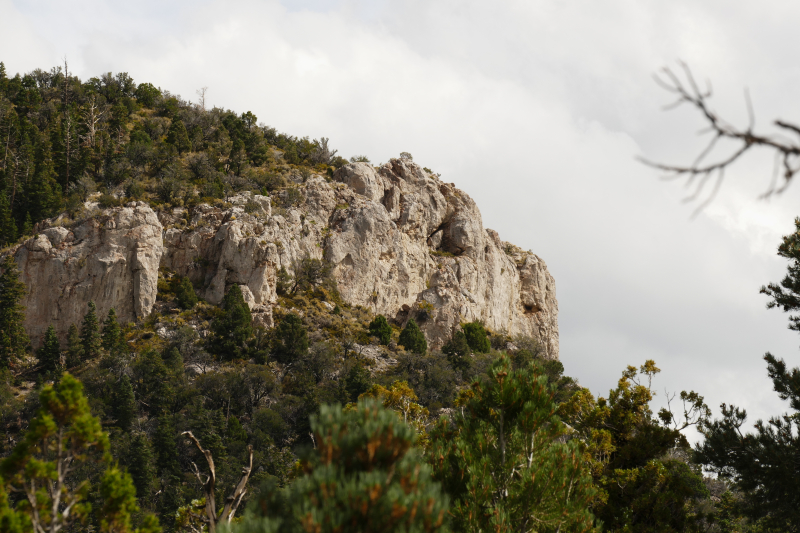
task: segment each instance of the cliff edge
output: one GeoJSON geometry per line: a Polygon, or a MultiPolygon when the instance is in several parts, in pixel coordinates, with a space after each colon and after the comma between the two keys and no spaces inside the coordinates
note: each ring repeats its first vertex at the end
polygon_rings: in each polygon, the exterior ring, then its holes
{"type": "Polygon", "coordinates": [[[37,235],[12,249],[28,289],[26,326],[36,347],[51,322],[63,338],[71,323],[79,324],[89,301],[94,300],[102,317],[113,306],[122,322],[148,316],[155,302],[159,266],[190,278],[203,298],[218,304],[229,286],[238,283],[259,324],[270,325],[272,308],[277,303],[276,276],[282,266],[289,270],[304,256],[330,261],[342,298],[352,305],[361,305],[402,324],[414,316],[433,348],[441,347],[460,323],[481,320],[489,329],[538,338],[548,358],[558,358],[559,345],[555,283],[542,259],[501,240],[496,231],[484,228],[476,202],[452,184],[445,183],[408,159],[393,159],[377,169],[366,163],[352,163],[336,170],[332,179],[314,175],[269,197],[244,192],[216,205],[201,204],[191,209],[177,208],[156,214],[145,202],[132,202],[123,207],[102,210],[71,227],[61,227],[58,218],[39,224],[37,235]]]}

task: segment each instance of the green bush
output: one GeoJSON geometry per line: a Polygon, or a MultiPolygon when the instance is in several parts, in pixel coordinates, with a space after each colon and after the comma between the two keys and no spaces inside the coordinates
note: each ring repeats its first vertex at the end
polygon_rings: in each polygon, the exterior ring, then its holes
{"type": "Polygon", "coordinates": [[[386,319],[383,315],[377,315],[370,323],[368,327],[370,334],[378,338],[382,345],[388,345],[391,339],[392,330],[386,319]]]}
{"type": "Polygon", "coordinates": [[[479,353],[489,353],[491,346],[488,336],[483,324],[477,320],[476,321],[462,325],[462,327],[467,343],[472,351],[479,353]]]}
{"type": "Polygon", "coordinates": [[[415,320],[411,317],[399,336],[398,344],[403,346],[407,350],[419,354],[424,354],[427,350],[427,342],[423,333],[419,328],[415,320]]]}
{"type": "Polygon", "coordinates": [[[176,301],[180,307],[187,310],[192,308],[197,304],[198,299],[193,286],[188,277],[183,277],[175,289],[176,301]]]}

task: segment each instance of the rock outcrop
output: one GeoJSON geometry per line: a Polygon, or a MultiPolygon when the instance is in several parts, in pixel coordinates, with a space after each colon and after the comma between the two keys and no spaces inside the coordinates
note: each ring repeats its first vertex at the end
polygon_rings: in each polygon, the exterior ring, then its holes
{"type": "Polygon", "coordinates": [[[229,286],[238,283],[258,322],[270,326],[278,270],[284,266],[290,273],[302,257],[323,258],[330,262],[342,297],[351,304],[363,306],[402,323],[414,316],[433,347],[440,347],[461,323],[480,319],[492,330],[538,337],[549,357],[558,358],[557,305],[554,280],[541,259],[500,240],[498,233],[484,228],[479,210],[471,197],[408,160],[394,159],[377,169],[366,163],[353,163],[337,170],[331,181],[315,175],[299,185],[272,198],[244,193],[219,206],[201,205],[189,211],[179,208],[154,214],[144,203],[106,211],[69,232],[63,228],[48,228],[15,250],[27,286],[33,288],[27,300],[29,332],[37,340],[51,321],[62,332],[81,317],[89,300],[94,299],[102,313],[113,306],[124,320],[148,314],[154,300],[158,265],[191,278],[203,298],[218,304],[229,286]]]}
{"type": "Polygon", "coordinates": [[[89,301],[94,301],[102,319],[113,306],[122,324],[148,315],[156,299],[159,263],[163,252],[162,227],[156,215],[148,205],[142,202],[133,202],[124,207],[107,209],[70,228],[55,225],[44,230],[15,249],[15,256],[21,271],[21,279],[27,286],[25,327],[37,347],[49,324],[53,324],[63,339],[71,323],[80,326],[89,301]]]}

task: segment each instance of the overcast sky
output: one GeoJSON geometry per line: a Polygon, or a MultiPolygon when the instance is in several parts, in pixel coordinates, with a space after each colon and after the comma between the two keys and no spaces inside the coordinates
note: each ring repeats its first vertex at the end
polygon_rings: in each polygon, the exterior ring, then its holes
{"type": "Polygon", "coordinates": [[[126,71],[139,83],[146,81],[195,101],[197,88],[208,87],[207,102],[241,112],[251,110],[260,121],[297,136],[328,137],[343,156],[366,154],[376,165],[404,151],[471,195],[482,209],[484,226],[544,259],[556,280],[560,312],[561,358],[568,372],[596,394],[608,394],[625,366],[653,358],[663,371],[655,383],[659,390],[695,389],[716,410],[721,401],[746,407],[754,420],[786,409],[771,388],[761,356],[767,350],[798,366],[800,340],[780,311],[767,311],[759,286],[782,278],[787,263],[774,254],[781,236],[792,231],[794,217],[800,214],[800,185],[767,202],[757,198],[770,185],[771,154],[749,156],[729,172],[717,199],[692,220],[696,204],[681,203],[687,189],[635,161],[637,156],[673,163],[689,163],[704,145],[697,133],[703,124],[691,109],[661,110],[671,99],[651,78],[658,69],[683,58],[700,79],[711,79],[715,92],[712,107],[738,125],[747,124],[743,93],[749,88],[759,125],[765,132],[774,118],[800,121],[798,42],[799,2],[725,0],[649,2],[638,0],[461,0],[141,1],[136,2],[0,0],[0,57],[11,74],[58,65],[66,55],[75,74],[85,79],[107,71],[126,71]]]}

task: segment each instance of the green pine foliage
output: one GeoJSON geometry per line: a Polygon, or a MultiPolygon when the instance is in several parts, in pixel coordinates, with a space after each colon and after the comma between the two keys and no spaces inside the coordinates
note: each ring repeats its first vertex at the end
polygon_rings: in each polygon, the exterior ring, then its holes
{"type": "Polygon", "coordinates": [[[272,349],[272,356],[278,363],[287,364],[300,360],[308,353],[308,344],[307,330],[301,318],[296,313],[289,313],[282,318],[276,327],[275,338],[272,349]]]}
{"type": "Polygon", "coordinates": [[[66,367],[69,369],[80,365],[83,358],[83,349],[78,329],[75,324],[71,324],[68,330],[67,339],[67,344],[66,367]]]}
{"type": "Polygon", "coordinates": [[[471,362],[470,355],[471,351],[464,332],[456,330],[450,340],[442,347],[442,351],[446,356],[453,368],[462,372],[468,372],[471,367],[471,362]]]}
{"type": "Polygon", "coordinates": [[[127,469],[131,477],[136,490],[136,495],[140,498],[147,499],[151,494],[155,479],[155,470],[154,455],[151,443],[147,436],[142,433],[138,433],[131,439],[130,452],[129,457],[126,458],[127,469]]]}
{"type": "MultiPolygon", "coordinates": [[[[40,408],[32,420],[24,437],[15,447],[11,454],[0,462],[0,471],[4,492],[11,490],[22,493],[25,497],[17,505],[17,511],[25,514],[35,531],[55,531],[66,529],[87,517],[91,509],[88,498],[90,486],[89,479],[73,478],[68,473],[83,467],[107,465],[100,487],[99,496],[101,504],[101,531],[130,531],[131,515],[139,511],[130,477],[109,464],[109,440],[98,419],[92,415],[80,381],[65,372],[57,386],[44,386],[39,398],[40,408]],[[62,508],[56,501],[55,497],[67,507],[62,508]]],[[[155,533],[160,530],[154,518],[147,518],[141,532],[155,533]]]]}
{"type": "Polygon", "coordinates": [[[230,287],[225,295],[221,304],[222,309],[220,314],[214,321],[212,325],[212,337],[210,346],[211,352],[221,360],[227,361],[246,358],[248,348],[247,343],[253,334],[252,321],[252,316],[248,305],[244,300],[239,286],[234,284],[230,287]]]}
{"type": "MultiPolygon", "coordinates": [[[[733,405],[721,404],[722,418],[704,423],[699,427],[705,439],[698,447],[698,461],[717,474],[732,481],[743,494],[742,508],[744,516],[758,521],[761,526],[777,531],[800,531],[800,482],[794,466],[800,445],[800,367],[790,368],[784,360],[766,352],[764,358],[774,390],[782,400],[787,401],[791,412],[772,417],[767,421],[758,420],[754,425],[755,432],[747,432],[744,428],[747,421],[746,411],[733,405]]],[[[761,293],[770,296],[767,308],[778,308],[789,314],[789,329],[800,332],[800,317],[796,314],[800,308],[800,218],[796,218],[794,232],[784,237],[778,249],[778,255],[789,260],[787,273],[779,283],[771,283],[761,289],[761,293]]]]}
{"type": "Polygon", "coordinates": [[[10,244],[16,241],[17,237],[17,228],[16,223],[13,217],[8,196],[4,193],[0,191],[0,247],[10,244]]]}
{"type": "Polygon", "coordinates": [[[43,343],[37,352],[37,356],[42,372],[51,374],[55,378],[63,369],[60,343],[54,328],[51,323],[46,332],[43,343]]]}
{"type": "Polygon", "coordinates": [[[343,531],[422,532],[446,531],[448,498],[431,478],[430,469],[422,461],[418,451],[414,447],[417,434],[391,411],[372,399],[360,401],[354,410],[345,410],[338,406],[322,406],[318,415],[312,417],[311,425],[317,447],[308,459],[301,464],[302,475],[287,488],[280,490],[274,482],[265,484],[259,496],[251,505],[240,527],[241,533],[299,531],[316,531],[321,533],[343,531]]]}
{"type": "Polygon", "coordinates": [[[176,302],[182,309],[187,310],[192,309],[198,302],[198,298],[194,289],[194,287],[188,277],[183,277],[175,289],[176,302]]]}
{"type": "Polygon", "coordinates": [[[416,322],[413,318],[410,318],[401,332],[398,340],[398,344],[403,346],[407,350],[421,355],[427,351],[427,342],[423,333],[419,328],[416,322]]]}
{"type": "Polygon", "coordinates": [[[123,375],[113,392],[111,404],[111,409],[115,422],[116,426],[125,431],[129,431],[137,413],[137,409],[134,391],[129,378],[127,375],[123,375]]]}
{"type": "Polygon", "coordinates": [[[102,341],[102,346],[105,351],[110,354],[115,354],[121,351],[124,345],[124,341],[121,328],[118,324],[114,308],[111,308],[104,323],[101,337],[102,341]]]}
{"type": "Polygon", "coordinates": [[[432,443],[429,458],[434,470],[434,479],[440,481],[453,499],[452,510],[454,530],[469,532],[492,531],[502,532],[573,531],[592,531],[595,520],[589,508],[596,494],[589,471],[584,461],[580,444],[575,441],[559,442],[567,430],[557,415],[557,406],[553,401],[553,392],[545,376],[538,375],[533,367],[512,371],[510,359],[504,355],[492,365],[487,377],[472,384],[471,389],[462,396],[462,409],[457,410],[452,420],[443,417],[431,435],[432,443]]]}
{"type": "Polygon", "coordinates": [[[169,128],[165,142],[173,146],[180,154],[188,151],[191,149],[191,143],[189,139],[188,133],[184,124],[181,120],[174,120],[169,128]]]}
{"type": "Polygon", "coordinates": [[[88,305],[88,310],[83,319],[80,332],[81,348],[81,355],[82,361],[88,361],[96,359],[102,355],[103,344],[99,326],[99,322],[96,311],[96,306],[92,300],[88,305]]]}
{"type": "Polygon", "coordinates": [[[385,317],[379,314],[371,321],[368,328],[371,335],[377,337],[382,345],[388,345],[391,339],[392,330],[385,317]]]}
{"type": "Polygon", "coordinates": [[[7,255],[0,264],[1,273],[0,274],[0,368],[13,368],[25,354],[30,342],[23,325],[25,319],[24,308],[22,301],[26,293],[26,287],[20,279],[20,274],[15,260],[12,255],[7,255]]]}
{"type": "Polygon", "coordinates": [[[489,353],[491,346],[488,336],[484,326],[481,322],[476,321],[471,323],[463,324],[462,327],[466,341],[472,351],[479,353],[489,353]]]}

